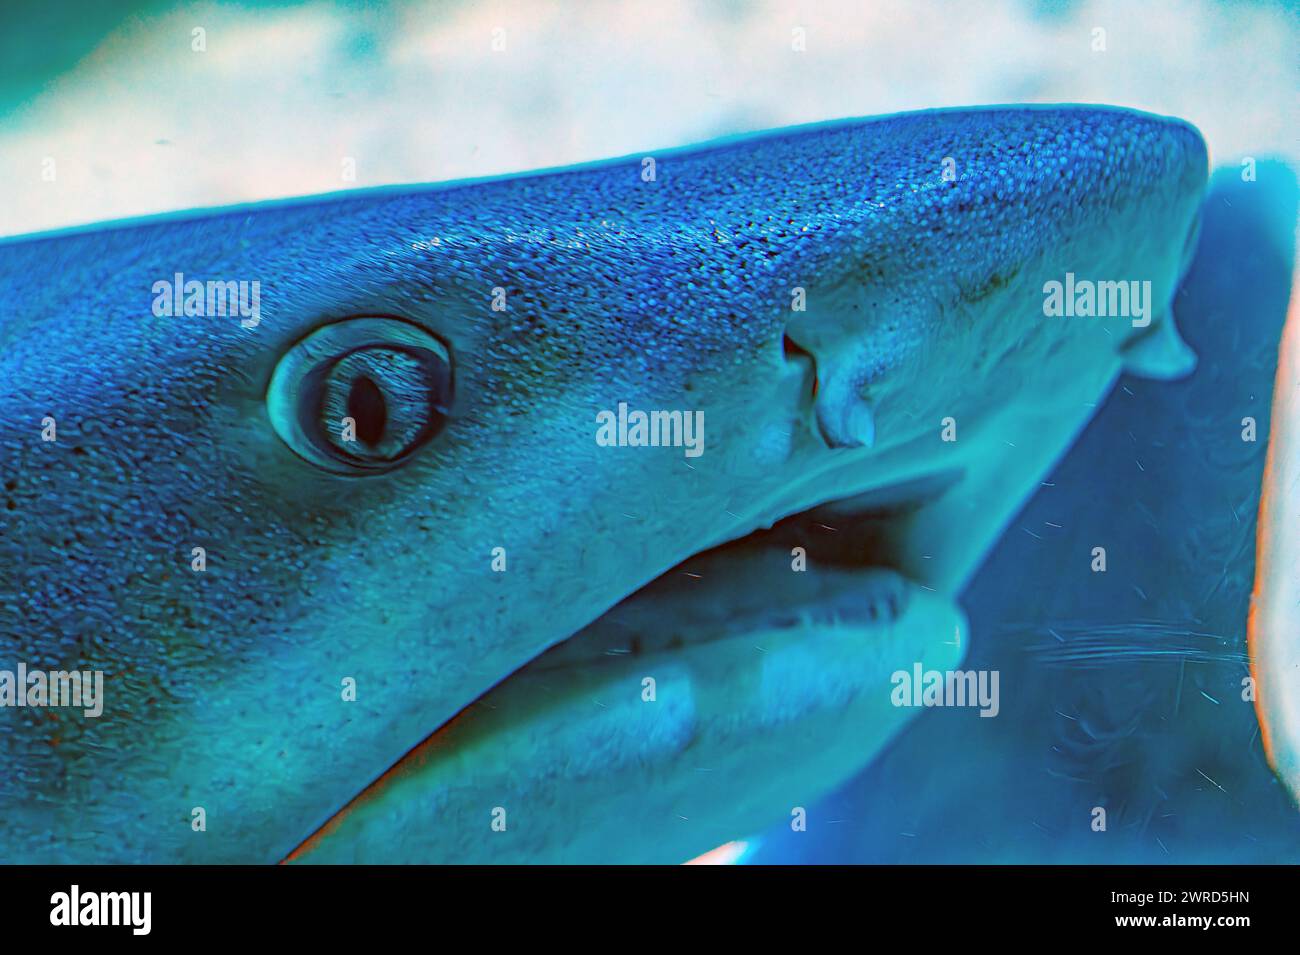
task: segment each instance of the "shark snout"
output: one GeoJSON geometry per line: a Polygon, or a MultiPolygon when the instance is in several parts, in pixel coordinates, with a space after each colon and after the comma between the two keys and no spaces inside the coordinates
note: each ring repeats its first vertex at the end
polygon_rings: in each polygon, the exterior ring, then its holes
{"type": "Polygon", "coordinates": [[[1198,130],[1181,120],[1107,107],[1032,107],[904,116],[912,149],[899,179],[868,183],[841,212],[842,241],[832,264],[809,284],[806,310],[790,318],[784,336],[815,367],[814,432],[829,449],[866,448],[912,439],[923,416],[931,430],[944,418],[970,414],[987,395],[1000,393],[1007,367],[1039,348],[1078,334],[1095,344],[1093,363],[1114,360],[1116,345],[1160,331],[1162,378],[1190,369],[1167,314],[1169,302],[1196,249],[1198,212],[1208,170],[1208,150],[1198,130]],[[1071,299],[1060,310],[1044,293],[1057,288],[1071,299]],[[1110,297],[1098,306],[1094,293],[1110,297]]]}

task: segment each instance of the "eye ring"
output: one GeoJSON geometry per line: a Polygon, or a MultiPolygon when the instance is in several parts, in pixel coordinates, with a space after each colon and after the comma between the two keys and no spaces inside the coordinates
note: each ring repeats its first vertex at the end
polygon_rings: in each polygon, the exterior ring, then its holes
{"type": "Polygon", "coordinates": [[[277,363],[267,387],[266,402],[268,417],[278,436],[298,456],[327,471],[352,476],[387,472],[403,463],[444,428],[454,393],[452,358],[446,344],[421,327],[404,319],[363,315],[320,326],[293,345],[277,363]]]}

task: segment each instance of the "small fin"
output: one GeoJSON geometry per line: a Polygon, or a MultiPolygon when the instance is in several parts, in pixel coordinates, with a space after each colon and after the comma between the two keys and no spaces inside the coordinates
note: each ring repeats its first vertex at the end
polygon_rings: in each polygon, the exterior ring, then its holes
{"type": "Polygon", "coordinates": [[[1148,332],[1132,340],[1121,349],[1125,372],[1138,377],[1160,380],[1175,380],[1190,374],[1197,365],[1197,355],[1181,337],[1170,312],[1148,332]]]}

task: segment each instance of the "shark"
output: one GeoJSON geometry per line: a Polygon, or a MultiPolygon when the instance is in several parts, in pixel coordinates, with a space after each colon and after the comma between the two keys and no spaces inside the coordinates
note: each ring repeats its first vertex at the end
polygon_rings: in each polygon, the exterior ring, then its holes
{"type": "Polygon", "coordinates": [[[918,715],[894,696],[896,673],[957,668],[970,642],[959,596],[981,560],[1124,372],[1172,379],[1195,365],[1168,306],[1194,245],[1209,156],[1190,123],[1116,107],[1063,105],[933,110],[783,129],[555,170],[427,186],[387,188],[118,222],[0,240],[0,668],[104,673],[100,716],[55,706],[0,707],[0,858],[7,862],[678,862],[784,817],[797,825],[809,802],[870,761],[918,715]],[[598,440],[601,423],[622,406],[695,421],[696,455],[666,442],[598,440]],[[1052,310],[1048,291],[1077,283],[1149,283],[1141,308],[1052,310]]]}

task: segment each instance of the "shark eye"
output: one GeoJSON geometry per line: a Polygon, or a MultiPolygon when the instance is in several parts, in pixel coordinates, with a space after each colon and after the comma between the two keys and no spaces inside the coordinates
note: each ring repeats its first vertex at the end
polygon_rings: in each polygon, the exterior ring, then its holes
{"type": "Polygon", "coordinates": [[[323,468],[343,475],[383,472],[396,466],[443,429],[452,397],[452,362],[446,346],[423,329],[401,319],[361,317],[323,326],[294,345],[276,365],[267,392],[267,411],[275,431],[296,454],[323,468]]]}

